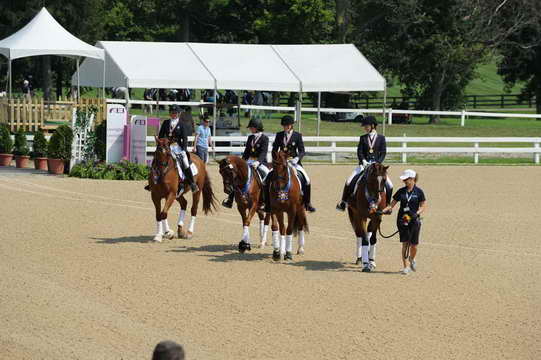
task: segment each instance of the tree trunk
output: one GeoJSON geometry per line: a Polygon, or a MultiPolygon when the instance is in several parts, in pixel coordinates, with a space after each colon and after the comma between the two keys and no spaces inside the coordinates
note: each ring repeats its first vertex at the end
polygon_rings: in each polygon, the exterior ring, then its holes
{"type": "Polygon", "coordinates": [[[190,16],[188,12],[186,11],[185,10],[183,18],[182,31],[182,38],[184,42],[189,42],[190,40],[190,16]]]}
{"type": "Polygon", "coordinates": [[[63,95],[63,73],[62,66],[63,65],[59,64],[56,73],[57,71],[56,84],[56,95],[57,99],[60,99],[63,95]]]}
{"type": "MultiPolygon", "coordinates": [[[[441,110],[441,99],[444,88],[445,72],[440,72],[442,73],[437,74],[434,84],[432,96],[432,110],[437,111],[441,110]]],[[[431,124],[437,124],[440,120],[440,115],[431,115],[429,122],[431,124]]]]}
{"type": "Polygon", "coordinates": [[[350,5],[350,0],[336,0],[336,32],[337,36],[336,39],[337,43],[346,43],[347,32],[349,23],[348,12],[350,5]]]}
{"type": "Polygon", "coordinates": [[[534,76],[532,80],[534,83],[535,90],[536,112],[537,114],[541,114],[541,46],[537,46],[536,48],[535,55],[536,53],[535,59],[536,57],[535,66],[535,71],[534,76]]]}
{"type": "Polygon", "coordinates": [[[45,100],[51,100],[51,63],[50,56],[43,56],[42,65],[43,89],[43,96],[45,100]]]}

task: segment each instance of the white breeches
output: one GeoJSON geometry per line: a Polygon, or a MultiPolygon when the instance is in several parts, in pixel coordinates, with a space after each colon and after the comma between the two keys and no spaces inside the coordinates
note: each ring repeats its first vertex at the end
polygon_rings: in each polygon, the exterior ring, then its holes
{"type": "MultiPolygon", "coordinates": [[[[359,165],[359,166],[355,168],[349,177],[346,181],[346,185],[348,185],[348,187],[355,176],[363,171],[364,169],[363,165],[359,165]]],[[[393,185],[389,177],[387,177],[386,182],[388,186],[392,189],[393,187],[393,185]]]]}
{"type": "Polygon", "coordinates": [[[301,172],[305,179],[307,185],[310,185],[310,179],[308,175],[304,169],[303,167],[298,164],[294,164],[290,163],[297,171],[301,172]]]}
{"type": "Polygon", "coordinates": [[[172,154],[175,159],[178,163],[182,162],[183,168],[187,168],[189,167],[189,163],[188,158],[186,153],[179,145],[175,144],[171,146],[172,154]]]}
{"type": "MultiPolygon", "coordinates": [[[[264,178],[267,176],[270,171],[271,170],[267,168],[267,166],[261,163],[260,162],[256,169],[259,170],[264,173],[264,178]]],[[[257,160],[247,160],[248,165],[251,166],[257,160]]]]}

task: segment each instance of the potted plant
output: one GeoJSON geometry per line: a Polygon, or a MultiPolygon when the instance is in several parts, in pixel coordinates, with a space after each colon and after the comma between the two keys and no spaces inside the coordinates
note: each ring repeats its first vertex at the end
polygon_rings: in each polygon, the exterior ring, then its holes
{"type": "Polygon", "coordinates": [[[13,154],[15,155],[16,165],[17,168],[24,168],[27,166],[29,158],[30,158],[29,154],[29,150],[26,138],[24,131],[22,127],[15,133],[15,142],[13,154]]]}
{"type": "Polygon", "coordinates": [[[0,166],[10,166],[13,156],[12,151],[13,145],[13,141],[11,140],[9,128],[4,124],[0,124],[0,166]]]}
{"type": "Polygon", "coordinates": [[[52,135],[48,145],[48,172],[54,174],[64,174],[65,163],[71,159],[71,150],[73,137],[73,133],[70,127],[66,125],[61,125],[56,130],[54,134],[52,135]]]}
{"type": "Polygon", "coordinates": [[[46,159],[47,151],[47,141],[42,131],[37,131],[34,135],[32,156],[34,160],[35,169],[40,170],[48,170],[47,163],[47,157],[46,159]]]}

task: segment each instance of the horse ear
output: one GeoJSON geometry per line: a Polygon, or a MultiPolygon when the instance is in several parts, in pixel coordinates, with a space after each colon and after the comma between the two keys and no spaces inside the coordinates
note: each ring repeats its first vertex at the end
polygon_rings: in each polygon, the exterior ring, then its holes
{"type": "Polygon", "coordinates": [[[390,166],[384,166],[384,170],[387,171],[389,167],[390,166]]]}

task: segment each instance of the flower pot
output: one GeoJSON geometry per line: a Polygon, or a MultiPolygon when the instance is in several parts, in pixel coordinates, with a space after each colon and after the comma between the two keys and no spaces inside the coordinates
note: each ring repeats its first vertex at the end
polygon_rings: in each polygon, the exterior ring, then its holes
{"type": "Polygon", "coordinates": [[[9,166],[11,163],[13,156],[12,154],[0,154],[0,166],[9,166]]]}
{"type": "Polygon", "coordinates": [[[47,160],[48,168],[48,172],[52,174],[58,175],[63,174],[64,170],[64,160],[60,159],[52,159],[48,158],[47,160]]]}
{"type": "Polygon", "coordinates": [[[47,158],[41,157],[37,157],[39,158],[34,158],[34,163],[36,171],[37,170],[42,170],[47,171],[48,169],[47,162],[47,158]]]}
{"type": "Polygon", "coordinates": [[[16,163],[16,167],[19,168],[23,168],[27,167],[28,162],[30,157],[25,155],[19,155],[15,156],[16,163]]]}

